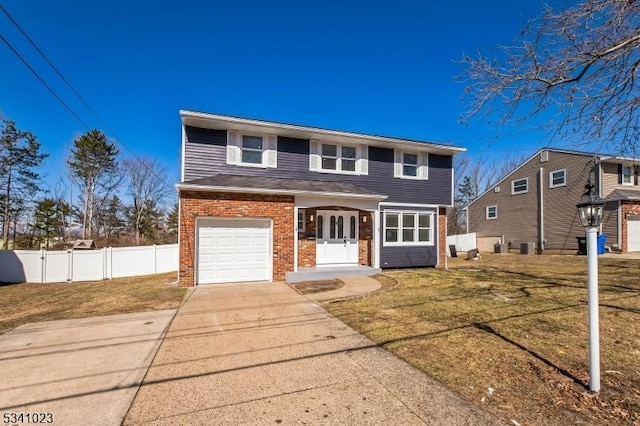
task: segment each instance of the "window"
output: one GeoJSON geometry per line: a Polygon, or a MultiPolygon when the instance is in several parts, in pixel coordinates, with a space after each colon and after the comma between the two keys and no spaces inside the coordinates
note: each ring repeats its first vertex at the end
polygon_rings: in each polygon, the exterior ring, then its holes
{"type": "Polygon", "coordinates": [[[352,146],[346,146],[330,144],[322,144],[321,153],[321,168],[324,170],[331,170],[356,173],[356,148],[352,146]]]}
{"type": "Polygon", "coordinates": [[[622,166],[622,171],[621,169],[622,177],[622,184],[625,185],[633,185],[633,181],[634,173],[633,166],[622,166]]]}
{"type": "Polygon", "coordinates": [[[277,137],[273,135],[245,134],[240,134],[234,131],[227,131],[227,163],[232,165],[241,166],[266,168],[270,167],[274,168],[277,167],[277,137]]]}
{"type": "Polygon", "coordinates": [[[306,217],[305,210],[299,209],[298,212],[297,220],[297,224],[298,232],[304,232],[306,227],[306,217]]]}
{"type": "Polygon", "coordinates": [[[384,245],[433,245],[433,213],[419,212],[388,212],[384,213],[384,245]]]}
{"type": "Polygon", "coordinates": [[[241,158],[241,163],[254,164],[262,164],[263,162],[262,158],[263,154],[263,141],[262,137],[258,136],[254,136],[242,135],[241,158]]]}
{"type": "Polygon", "coordinates": [[[486,220],[490,220],[497,219],[497,206],[495,205],[491,205],[493,206],[487,206],[486,209],[486,220]]]}
{"type": "Polygon", "coordinates": [[[566,185],[566,169],[563,169],[559,170],[553,171],[549,173],[549,182],[550,188],[552,188],[561,187],[566,185]]]}
{"type": "Polygon", "coordinates": [[[511,183],[512,195],[514,195],[528,192],[528,178],[523,178],[521,179],[513,180],[511,183]]]}
{"type": "Polygon", "coordinates": [[[322,215],[316,215],[317,219],[316,226],[316,235],[318,239],[323,239],[324,237],[324,219],[322,215]]]}
{"type": "Polygon", "coordinates": [[[428,153],[411,152],[395,151],[395,158],[394,177],[408,179],[417,179],[424,180],[428,179],[428,153]]]}

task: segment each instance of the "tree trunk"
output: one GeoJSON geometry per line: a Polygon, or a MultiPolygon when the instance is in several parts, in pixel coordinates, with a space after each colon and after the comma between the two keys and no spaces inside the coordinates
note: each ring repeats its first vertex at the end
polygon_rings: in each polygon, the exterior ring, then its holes
{"type": "Polygon", "coordinates": [[[11,221],[9,216],[10,210],[10,197],[11,179],[12,173],[11,166],[9,166],[7,177],[7,181],[5,195],[4,215],[3,228],[3,247],[5,250],[8,249],[8,245],[10,230],[10,225],[11,221]]]}

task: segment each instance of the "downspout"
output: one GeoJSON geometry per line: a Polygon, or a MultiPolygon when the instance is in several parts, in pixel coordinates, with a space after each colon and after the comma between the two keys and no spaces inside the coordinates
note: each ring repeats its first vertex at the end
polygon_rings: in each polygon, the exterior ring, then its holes
{"type": "Polygon", "coordinates": [[[538,252],[540,255],[545,248],[544,222],[544,178],[543,174],[545,169],[541,167],[539,171],[538,181],[539,187],[539,203],[538,208],[539,214],[538,233],[539,231],[538,239],[539,243],[538,244],[538,252]]]}

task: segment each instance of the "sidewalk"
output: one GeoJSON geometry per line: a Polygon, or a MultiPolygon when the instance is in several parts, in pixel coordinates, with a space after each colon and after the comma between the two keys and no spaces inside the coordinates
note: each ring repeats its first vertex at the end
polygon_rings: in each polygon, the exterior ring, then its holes
{"type": "Polygon", "coordinates": [[[330,315],[319,306],[283,283],[255,283],[242,285],[202,286],[191,290],[177,314],[129,410],[123,424],[180,425],[251,424],[385,424],[409,425],[416,424],[480,425],[499,424],[497,420],[381,348],[330,315]]]}

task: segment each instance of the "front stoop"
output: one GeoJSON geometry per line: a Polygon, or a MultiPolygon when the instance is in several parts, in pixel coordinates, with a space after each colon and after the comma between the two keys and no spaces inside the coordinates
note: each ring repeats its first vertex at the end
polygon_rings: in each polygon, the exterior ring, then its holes
{"type": "Polygon", "coordinates": [[[288,272],[285,279],[287,283],[295,283],[309,281],[317,281],[334,279],[345,276],[371,276],[381,273],[381,269],[368,266],[359,265],[360,266],[323,267],[311,268],[303,268],[293,272],[288,272]]]}

